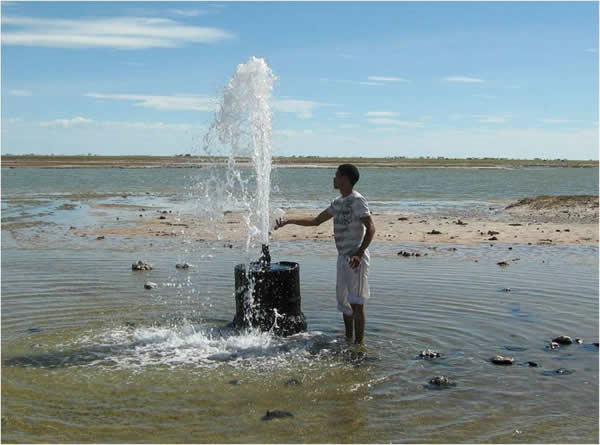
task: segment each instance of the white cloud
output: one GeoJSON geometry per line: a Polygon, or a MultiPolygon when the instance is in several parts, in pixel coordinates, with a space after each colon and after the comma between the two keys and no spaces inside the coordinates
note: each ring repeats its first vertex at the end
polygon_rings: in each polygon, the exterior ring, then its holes
{"type": "Polygon", "coordinates": [[[365,81],[361,81],[357,83],[361,85],[372,86],[382,86],[385,84],[378,82],[365,81]]]}
{"type": "Polygon", "coordinates": [[[335,116],[338,118],[347,118],[351,116],[353,114],[349,112],[335,112],[335,116]]]}
{"type": "Polygon", "coordinates": [[[27,97],[32,96],[32,92],[28,90],[20,89],[12,89],[7,92],[10,94],[10,95],[22,97],[27,97]]]}
{"type": "Polygon", "coordinates": [[[561,124],[570,122],[569,120],[563,119],[546,118],[542,119],[539,119],[540,122],[547,124],[561,124]]]}
{"type": "Polygon", "coordinates": [[[386,111],[370,111],[365,114],[368,117],[394,117],[399,115],[400,114],[396,112],[386,111]]]}
{"type": "Polygon", "coordinates": [[[111,94],[89,93],[84,96],[99,99],[133,101],[136,106],[161,110],[204,111],[216,111],[217,107],[216,99],[204,96],[186,95],[161,96],[157,95],[121,94],[111,94]]]}
{"type": "Polygon", "coordinates": [[[403,78],[397,77],[376,76],[370,76],[369,75],[368,80],[372,81],[391,82],[409,82],[408,80],[403,78]]]}
{"type": "Polygon", "coordinates": [[[374,118],[372,119],[367,119],[368,122],[373,124],[380,125],[402,126],[403,127],[423,127],[423,122],[415,121],[404,121],[395,119],[387,118],[374,118]]]}
{"type": "Polygon", "coordinates": [[[512,115],[508,114],[503,114],[501,115],[473,115],[473,117],[475,117],[479,123],[505,123],[512,119],[512,115]]]}
{"type": "Polygon", "coordinates": [[[447,82],[460,83],[483,83],[484,81],[483,79],[471,77],[461,76],[452,76],[444,78],[447,82]]]}
{"type": "Polygon", "coordinates": [[[173,14],[185,17],[196,17],[202,15],[207,14],[207,12],[203,10],[199,9],[171,9],[167,11],[173,14]]]}
{"type": "Polygon", "coordinates": [[[45,127],[59,127],[68,128],[79,125],[90,124],[94,122],[92,119],[85,118],[80,116],[70,119],[58,119],[51,121],[44,121],[39,123],[40,126],[45,127]]]}
{"type": "Polygon", "coordinates": [[[155,47],[169,48],[181,46],[186,43],[214,43],[234,37],[230,32],[217,28],[182,25],[173,20],[161,18],[129,17],[114,17],[110,18],[73,20],[65,19],[50,19],[15,16],[3,16],[2,45],[9,45],[53,47],[64,48],[82,48],[105,47],[128,50],[145,49],[155,47]]]}
{"type": "Polygon", "coordinates": [[[497,97],[497,96],[486,94],[474,94],[471,96],[484,99],[496,99],[497,97]]]}
{"type": "Polygon", "coordinates": [[[315,102],[313,101],[286,99],[280,99],[271,101],[272,110],[287,113],[295,113],[299,119],[308,119],[312,117],[312,114],[315,109],[324,106],[329,106],[329,104],[315,102]]]}

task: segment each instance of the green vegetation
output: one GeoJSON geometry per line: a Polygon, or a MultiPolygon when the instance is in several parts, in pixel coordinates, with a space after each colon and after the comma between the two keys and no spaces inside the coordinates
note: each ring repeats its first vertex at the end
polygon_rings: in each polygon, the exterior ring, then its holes
{"type": "Polygon", "coordinates": [[[528,206],[534,209],[538,209],[562,207],[571,207],[582,206],[592,208],[598,208],[599,206],[598,196],[590,195],[564,195],[554,196],[543,195],[532,198],[524,198],[506,207],[508,209],[515,207],[528,206]]]}
{"type": "MultiPolygon", "coordinates": [[[[423,157],[417,158],[395,157],[376,158],[362,157],[350,157],[346,158],[309,156],[294,156],[290,157],[274,157],[273,165],[283,167],[304,167],[308,166],[329,167],[333,168],[342,163],[352,163],[360,167],[415,168],[436,168],[440,167],[455,168],[504,168],[527,167],[598,167],[598,160],[535,159],[531,160],[521,159],[493,158],[465,158],[423,157]]],[[[87,155],[72,156],[68,155],[34,155],[5,155],[1,157],[1,167],[79,168],[102,168],[113,167],[117,168],[188,167],[200,167],[212,164],[225,164],[228,159],[224,157],[192,156],[188,154],[173,156],[109,156],[87,155]]],[[[249,158],[237,158],[237,162],[243,164],[249,162],[249,158]]]]}

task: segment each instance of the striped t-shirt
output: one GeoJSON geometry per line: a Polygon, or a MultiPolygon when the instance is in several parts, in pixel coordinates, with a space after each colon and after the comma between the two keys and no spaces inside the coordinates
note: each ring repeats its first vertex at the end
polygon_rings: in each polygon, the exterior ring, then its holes
{"type": "Polygon", "coordinates": [[[336,245],[339,255],[352,255],[360,248],[366,229],[360,219],[370,215],[367,201],[360,193],[354,191],[346,197],[340,196],[334,200],[326,210],[328,214],[332,216],[334,220],[334,234],[336,245]]]}

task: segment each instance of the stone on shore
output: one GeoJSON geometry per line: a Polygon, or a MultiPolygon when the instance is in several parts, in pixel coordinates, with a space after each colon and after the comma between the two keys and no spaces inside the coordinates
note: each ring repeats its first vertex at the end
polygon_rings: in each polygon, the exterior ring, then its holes
{"type": "Polygon", "coordinates": [[[148,281],[144,284],[144,288],[147,289],[153,289],[158,287],[158,285],[157,284],[153,282],[148,281]]]}

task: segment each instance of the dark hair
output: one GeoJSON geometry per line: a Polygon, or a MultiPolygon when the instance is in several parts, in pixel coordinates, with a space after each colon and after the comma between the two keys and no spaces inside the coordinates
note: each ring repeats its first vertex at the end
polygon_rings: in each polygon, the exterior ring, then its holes
{"type": "Polygon", "coordinates": [[[348,177],[353,187],[359,180],[360,176],[358,169],[354,165],[350,164],[341,164],[338,168],[340,175],[348,177]]]}

